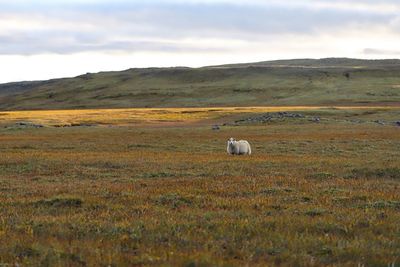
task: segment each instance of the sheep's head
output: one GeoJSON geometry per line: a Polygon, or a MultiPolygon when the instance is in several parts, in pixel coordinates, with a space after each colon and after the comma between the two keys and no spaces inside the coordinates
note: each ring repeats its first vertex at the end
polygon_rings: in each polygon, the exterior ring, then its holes
{"type": "Polygon", "coordinates": [[[228,145],[230,146],[234,144],[235,141],[236,143],[236,140],[235,139],[231,137],[232,138],[228,139],[228,145]]]}

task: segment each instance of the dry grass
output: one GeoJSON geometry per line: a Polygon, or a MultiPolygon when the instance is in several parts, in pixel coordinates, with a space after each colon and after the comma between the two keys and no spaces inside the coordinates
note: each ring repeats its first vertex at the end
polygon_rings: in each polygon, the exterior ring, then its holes
{"type": "MultiPolygon", "coordinates": [[[[46,266],[130,266],[134,265],[199,266],[287,265],[294,266],[387,266],[392,263],[399,264],[400,246],[400,149],[399,128],[391,125],[336,123],[294,123],[224,127],[219,131],[211,131],[208,126],[178,127],[152,127],[146,126],[19,129],[1,129],[0,135],[0,264],[46,266]],[[225,141],[230,136],[249,139],[255,154],[248,157],[232,157],[225,154],[225,141]]],[[[42,114],[68,116],[59,119],[69,123],[73,112],[59,112],[42,114]]],[[[198,119],[199,113],[182,113],[183,110],[174,110],[181,116],[198,119]]],[[[135,116],[163,120],[149,112],[135,116]]],[[[20,119],[21,113],[8,113],[9,119],[20,119]]],[[[48,120],[28,111],[24,116],[32,114],[42,121],[48,120]]],[[[106,116],[110,110],[94,116],[106,116]]]]}
{"type": "Polygon", "coordinates": [[[21,121],[27,121],[50,126],[59,125],[84,124],[99,124],[118,125],[139,124],[146,123],[159,124],[160,122],[173,123],[188,123],[221,118],[238,114],[248,114],[266,112],[291,111],[321,111],[329,109],[340,110],[350,110],[354,111],[361,110],[400,110],[400,106],[354,106],[350,107],[340,106],[336,107],[314,106],[280,106],[278,107],[228,107],[206,108],[139,108],[115,109],[52,110],[22,111],[16,111],[0,112],[0,124],[21,121]]]}

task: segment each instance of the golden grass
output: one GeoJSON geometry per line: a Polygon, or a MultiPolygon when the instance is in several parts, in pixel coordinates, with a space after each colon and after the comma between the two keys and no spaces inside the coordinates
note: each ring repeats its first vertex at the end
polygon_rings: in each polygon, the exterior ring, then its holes
{"type": "Polygon", "coordinates": [[[376,109],[385,110],[400,110],[399,106],[356,106],[348,107],[340,106],[336,107],[320,106],[281,106],[277,107],[224,107],[202,108],[139,108],[117,109],[96,109],[74,110],[49,110],[27,111],[14,111],[0,112],[0,123],[6,123],[20,121],[27,121],[39,124],[52,126],[57,125],[69,125],[78,123],[123,125],[132,124],[158,124],[162,122],[177,123],[183,122],[185,123],[196,122],[204,120],[216,119],[227,116],[238,114],[246,114],[266,112],[297,111],[314,111],[330,109],[341,110],[372,110],[376,109]]]}

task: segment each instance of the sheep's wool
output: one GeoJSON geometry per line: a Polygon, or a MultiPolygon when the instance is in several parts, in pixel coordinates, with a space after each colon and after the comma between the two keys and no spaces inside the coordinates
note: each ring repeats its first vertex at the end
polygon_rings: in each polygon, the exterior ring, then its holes
{"type": "Polygon", "coordinates": [[[233,155],[251,155],[251,148],[249,142],[245,140],[241,140],[237,141],[235,139],[231,138],[230,138],[227,143],[227,150],[228,154],[233,155]]]}

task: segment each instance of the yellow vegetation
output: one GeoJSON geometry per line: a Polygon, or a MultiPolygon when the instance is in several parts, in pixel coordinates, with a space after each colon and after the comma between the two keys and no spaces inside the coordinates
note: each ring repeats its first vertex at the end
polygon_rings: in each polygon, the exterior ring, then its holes
{"type": "Polygon", "coordinates": [[[204,108],[140,108],[118,109],[96,109],[74,110],[49,110],[27,111],[14,111],[0,112],[0,122],[28,121],[45,125],[70,125],[76,123],[111,124],[116,125],[150,123],[157,124],[161,122],[177,123],[182,122],[194,122],[209,119],[216,119],[227,116],[239,114],[267,112],[296,111],[312,111],[328,109],[345,110],[367,110],[371,109],[390,110],[396,109],[400,111],[400,107],[376,106],[328,107],[318,106],[281,106],[277,107],[226,107],[204,108]]]}

